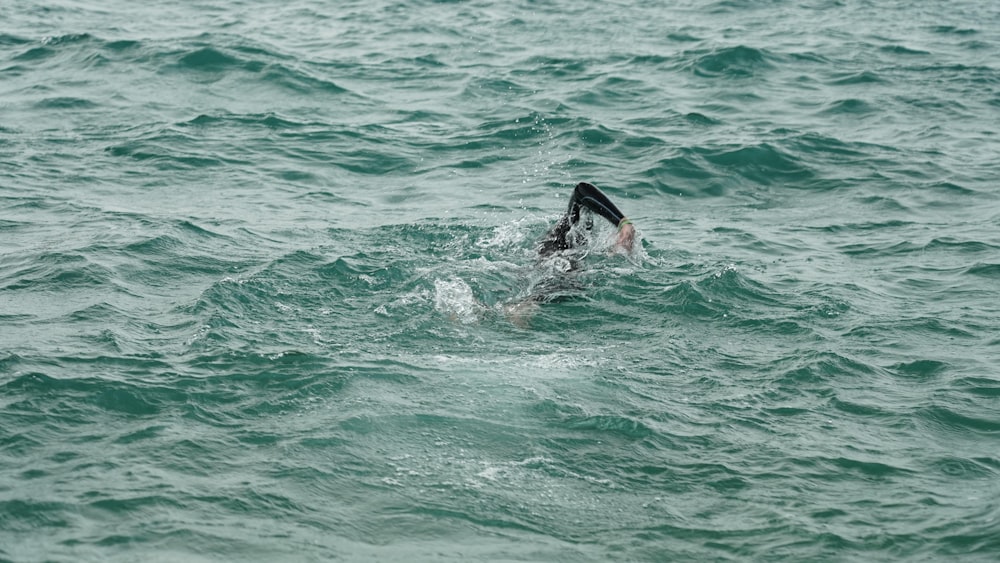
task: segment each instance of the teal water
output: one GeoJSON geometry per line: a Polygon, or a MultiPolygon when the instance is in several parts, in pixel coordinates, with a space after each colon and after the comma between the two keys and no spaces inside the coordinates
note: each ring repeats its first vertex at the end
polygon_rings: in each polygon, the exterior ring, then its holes
{"type": "Polygon", "coordinates": [[[677,3],[540,1],[192,2],[156,7],[114,2],[21,2],[0,13],[0,561],[470,561],[812,561],[939,560],[994,561],[1000,556],[1000,138],[1000,8],[992,2],[734,1],[677,3]],[[534,259],[534,245],[558,217],[577,181],[594,181],[636,222],[642,247],[630,256],[609,252],[611,228],[597,229],[580,272],[555,282],[554,299],[513,317],[511,309],[555,276],[534,259]]]}

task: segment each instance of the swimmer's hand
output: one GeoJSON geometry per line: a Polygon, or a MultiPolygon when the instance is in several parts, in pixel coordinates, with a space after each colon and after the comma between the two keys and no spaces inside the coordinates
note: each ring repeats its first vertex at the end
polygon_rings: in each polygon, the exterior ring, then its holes
{"type": "Polygon", "coordinates": [[[620,248],[626,252],[631,252],[634,246],[635,234],[635,228],[629,219],[623,218],[618,225],[618,233],[616,243],[616,247],[620,248]]]}

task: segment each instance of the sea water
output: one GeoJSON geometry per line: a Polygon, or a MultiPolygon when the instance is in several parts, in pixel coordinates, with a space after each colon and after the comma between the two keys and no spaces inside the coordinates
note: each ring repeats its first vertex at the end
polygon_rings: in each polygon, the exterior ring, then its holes
{"type": "Polygon", "coordinates": [[[978,1],[750,0],[655,2],[408,0],[162,3],[61,1],[6,2],[0,14],[0,561],[609,561],[826,561],[927,560],[996,561],[1000,550],[1000,3],[978,1]],[[633,253],[615,252],[613,226],[597,223],[572,270],[538,260],[534,246],[559,217],[578,181],[595,182],[635,222],[640,240],[633,253]]]}

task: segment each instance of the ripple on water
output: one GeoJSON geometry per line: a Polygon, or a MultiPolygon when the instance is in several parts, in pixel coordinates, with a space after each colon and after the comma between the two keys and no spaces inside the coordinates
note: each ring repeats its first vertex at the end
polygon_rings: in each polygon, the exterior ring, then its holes
{"type": "Polygon", "coordinates": [[[771,69],[773,57],[767,50],[741,45],[726,47],[719,47],[709,50],[702,49],[685,52],[682,56],[689,61],[686,65],[695,75],[707,78],[732,78],[750,77],[771,69]]]}

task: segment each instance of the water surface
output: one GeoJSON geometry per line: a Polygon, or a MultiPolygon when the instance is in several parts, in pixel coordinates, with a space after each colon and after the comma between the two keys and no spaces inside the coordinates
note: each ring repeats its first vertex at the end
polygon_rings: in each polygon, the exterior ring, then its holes
{"type": "Polygon", "coordinates": [[[997,191],[1000,109],[1000,9],[983,2],[750,1],[660,3],[417,1],[227,3],[210,0],[154,8],[131,3],[29,2],[6,8],[0,38],[0,559],[13,561],[254,560],[983,560],[1000,556],[1000,305],[1000,198],[997,191]],[[608,251],[612,228],[598,225],[580,271],[522,320],[509,311],[552,275],[534,256],[534,245],[559,216],[578,180],[600,185],[638,225],[642,247],[629,257],[608,251]]]}

